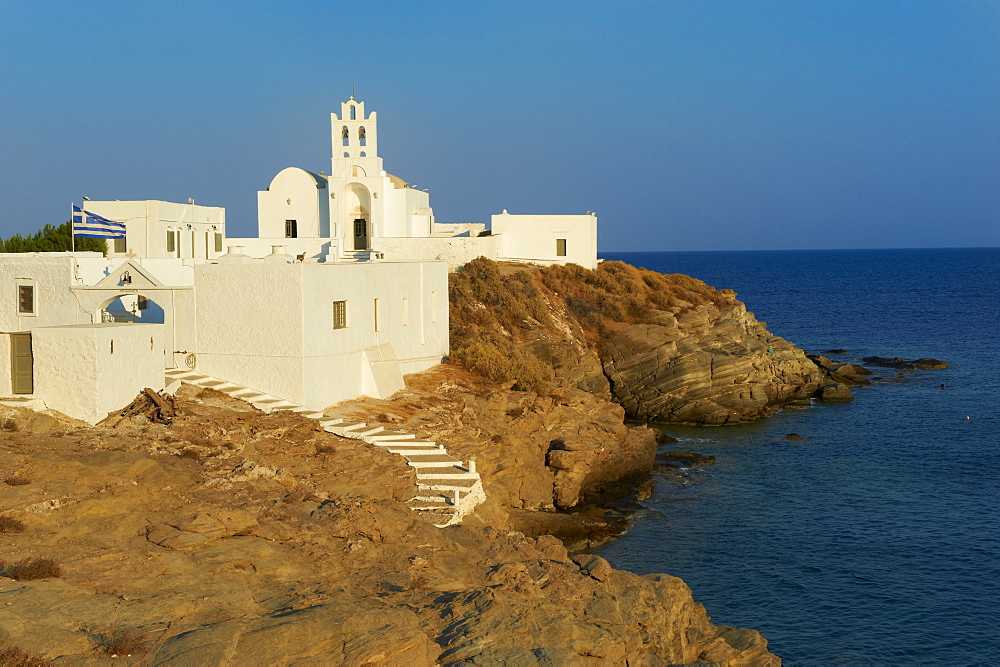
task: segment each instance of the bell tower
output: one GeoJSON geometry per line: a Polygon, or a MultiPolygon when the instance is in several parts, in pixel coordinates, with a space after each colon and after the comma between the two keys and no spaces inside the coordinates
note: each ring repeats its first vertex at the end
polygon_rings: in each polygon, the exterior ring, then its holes
{"type": "Polygon", "coordinates": [[[355,100],[353,96],[348,101],[341,104],[342,110],[341,115],[331,114],[331,126],[332,154],[334,175],[337,171],[338,161],[348,160],[364,166],[369,175],[379,175],[381,164],[374,174],[367,168],[375,165],[368,161],[378,158],[377,143],[377,120],[375,111],[365,116],[365,104],[355,100]]]}

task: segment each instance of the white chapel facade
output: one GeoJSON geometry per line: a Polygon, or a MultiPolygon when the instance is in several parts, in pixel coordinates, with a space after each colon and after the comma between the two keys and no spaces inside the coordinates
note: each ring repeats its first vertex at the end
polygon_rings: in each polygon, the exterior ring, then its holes
{"type": "Polygon", "coordinates": [[[505,211],[492,217],[490,223],[437,223],[426,191],[413,188],[403,179],[385,171],[379,151],[377,113],[365,110],[365,103],[352,98],[341,104],[341,114],[331,113],[331,166],[329,175],[290,166],[277,174],[266,190],[258,192],[258,239],[240,239],[248,255],[264,256],[274,244],[284,243],[292,254],[322,261],[357,261],[387,259],[446,260],[452,270],[481,255],[496,260],[544,264],[576,263],[590,269],[597,266],[597,215],[591,212],[577,215],[513,215],[505,211]]]}

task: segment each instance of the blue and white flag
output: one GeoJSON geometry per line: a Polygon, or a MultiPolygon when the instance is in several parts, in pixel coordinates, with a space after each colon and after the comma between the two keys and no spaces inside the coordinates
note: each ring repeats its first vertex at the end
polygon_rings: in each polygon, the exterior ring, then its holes
{"type": "Polygon", "coordinates": [[[125,222],[111,221],[101,216],[85,210],[73,205],[72,209],[73,235],[77,237],[88,238],[124,238],[126,234],[126,226],[125,222]]]}

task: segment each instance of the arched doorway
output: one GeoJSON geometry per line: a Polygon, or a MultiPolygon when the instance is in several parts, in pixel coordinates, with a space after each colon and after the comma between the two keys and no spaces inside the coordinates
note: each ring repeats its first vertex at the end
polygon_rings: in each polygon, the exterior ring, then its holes
{"type": "Polygon", "coordinates": [[[371,219],[370,212],[371,198],[368,189],[359,183],[352,183],[347,188],[345,199],[347,226],[347,234],[351,237],[345,240],[346,247],[358,251],[371,249],[371,219]]]}
{"type": "Polygon", "coordinates": [[[131,322],[161,324],[165,323],[165,313],[162,306],[152,299],[139,293],[129,293],[118,295],[106,300],[100,308],[100,322],[131,322]]]}

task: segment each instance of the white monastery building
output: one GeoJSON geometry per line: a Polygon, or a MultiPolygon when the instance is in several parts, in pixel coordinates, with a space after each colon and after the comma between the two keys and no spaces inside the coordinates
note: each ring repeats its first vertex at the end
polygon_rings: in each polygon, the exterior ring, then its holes
{"type": "Polygon", "coordinates": [[[442,224],[435,221],[427,193],[384,171],[379,153],[376,115],[351,97],[332,118],[331,175],[290,167],[279,172],[258,198],[258,237],[226,238],[224,208],[156,201],[87,201],[87,211],[126,225],[125,237],[109,240],[107,257],[95,252],[0,253],[0,401],[55,410],[94,423],[127,404],[145,387],[169,390],[171,369],[188,369],[317,410],[362,395],[386,397],[404,387],[403,375],[437,365],[448,355],[448,272],[481,255],[496,260],[550,264],[576,263],[591,269],[597,265],[596,215],[493,215],[490,223],[442,224]]]}

